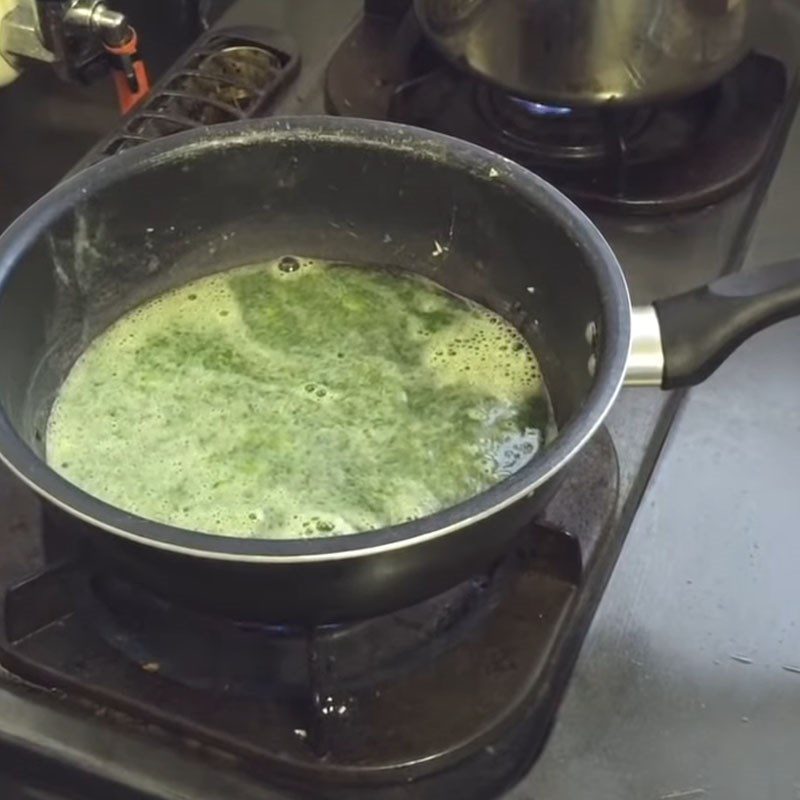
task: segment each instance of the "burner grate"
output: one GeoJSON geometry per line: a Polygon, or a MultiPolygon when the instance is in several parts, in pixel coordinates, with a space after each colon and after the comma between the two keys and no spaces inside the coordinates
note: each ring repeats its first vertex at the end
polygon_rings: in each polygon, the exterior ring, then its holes
{"type": "Polygon", "coordinates": [[[325,681],[334,683],[338,692],[353,692],[405,677],[415,669],[458,645],[492,610],[506,584],[514,580],[508,564],[502,570],[470,580],[434,598],[386,616],[345,624],[321,626],[312,630],[296,626],[259,624],[214,617],[167,601],[117,575],[99,574],[90,579],[81,595],[81,608],[105,642],[135,664],[159,664],[158,674],[184,686],[205,691],[264,698],[308,697],[311,683],[309,649],[325,650],[331,669],[325,681]]]}
{"type": "Polygon", "coordinates": [[[297,47],[287,35],[266,29],[253,27],[243,27],[213,31],[200,38],[195,45],[155,86],[143,102],[132,110],[119,129],[98,144],[75,169],[83,168],[104,158],[150,141],[194,128],[261,116],[267,106],[297,73],[300,63],[297,47]]]}
{"type": "Polygon", "coordinates": [[[540,162],[560,166],[569,163],[603,162],[617,151],[621,142],[626,150],[632,149],[647,132],[656,115],[653,109],[647,108],[595,110],[589,109],[550,107],[526,102],[486,84],[475,83],[475,103],[485,121],[506,146],[540,162]]]}

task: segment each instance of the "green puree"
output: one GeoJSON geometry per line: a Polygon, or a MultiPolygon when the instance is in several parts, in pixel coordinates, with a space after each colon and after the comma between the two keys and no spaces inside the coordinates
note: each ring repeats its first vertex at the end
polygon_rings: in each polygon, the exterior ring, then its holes
{"type": "Polygon", "coordinates": [[[92,343],[70,372],[52,409],[47,436],[48,462],[64,476],[93,495],[140,516],[199,531],[244,537],[289,538],[347,533],[383,527],[435,512],[478,493],[519,468],[539,447],[549,423],[548,406],[535,357],[517,331],[498,316],[423,279],[385,270],[287,258],[210,276],[163,295],[125,316],[92,343]]]}

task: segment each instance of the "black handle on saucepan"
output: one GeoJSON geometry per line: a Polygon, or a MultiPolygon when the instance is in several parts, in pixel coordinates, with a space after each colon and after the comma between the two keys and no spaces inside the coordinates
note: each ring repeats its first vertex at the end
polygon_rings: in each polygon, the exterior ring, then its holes
{"type": "Polygon", "coordinates": [[[755,333],[779,321],[800,314],[800,258],[772,265],[752,272],[739,273],[722,278],[706,286],[654,303],[659,325],[664,360],[662,388],[676,388],[697,384],[709,376],[738,346],[755,333]]]}

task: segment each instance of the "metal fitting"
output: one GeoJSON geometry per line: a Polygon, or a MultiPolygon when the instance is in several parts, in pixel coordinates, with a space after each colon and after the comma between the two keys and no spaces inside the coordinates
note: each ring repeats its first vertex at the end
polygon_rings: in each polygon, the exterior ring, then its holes
{"type": "Polygon", "coordinates": [[[634,307],[632,314],[632,335],[631,348],[626,371],[625,386],[660,386],[663,380],[664,368],[664,356],[661,339],[660,324],[654,307],[652,306],[634,307]]]}
{"type": "Polygon", "coordinates": [[[113,47],[118,47],[128,42],[133,34],[132,30],[125,15],[121,13],[108,8],[102,0],[72,0],[64,15],[64,23],[68,28],[89,31],[98,35],[104,43],[113,47]]]}

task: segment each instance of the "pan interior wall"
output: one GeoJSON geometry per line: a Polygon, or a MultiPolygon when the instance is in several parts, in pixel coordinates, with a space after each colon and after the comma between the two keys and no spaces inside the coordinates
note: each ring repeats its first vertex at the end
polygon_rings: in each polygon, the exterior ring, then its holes
{"type": "Polygon", "coordinates": [[[133,307],[162,292],[200,276],[231,267],[290,254],[412,270],[497,311],[517,326],[531,343],[541,364],[560,426],[578,410],[593,381],[588,366],[593,347],[586,329],[593,323],[603,334],[598,287],[579,245],[553,217],[507,185],[501,174],[458,151],[412,151],[401,142],[363,144],[345,140],[305,138],[271,141],[256,136],[183,151],[170,157],[138,165],[109,183],[103,180],[103,167],[79,174],[71,200],[20,255],[0,294],[0,388],[4,410],[22,437],[41,454],[44,425],[58,387],[79,354],[97,334],[133,307]]]}

